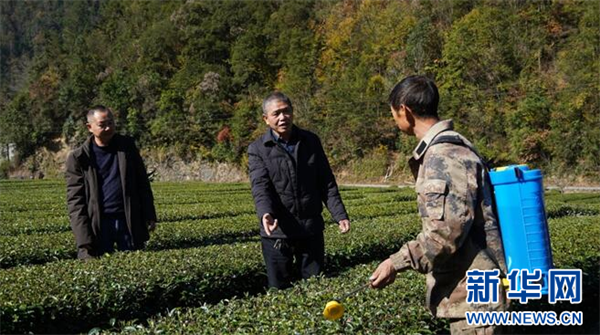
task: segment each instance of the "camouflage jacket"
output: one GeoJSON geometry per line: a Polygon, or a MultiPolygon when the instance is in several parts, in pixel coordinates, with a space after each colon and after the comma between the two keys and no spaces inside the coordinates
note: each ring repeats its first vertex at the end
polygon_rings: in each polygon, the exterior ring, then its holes
{"type": "Polygon", "coordinates": [[[419,143],[409,163],[416,179],[415,189],[417,193],[418,208],[422,221],[422,230],[414,240],[408,242],[396,253],[390,257],[396,270],[401,271],[412,268],[427,275],[427,305],[435,316],[449,318],[465,318],[464,311],[475,310],[505,310],[504,290],[500,289],[500,302],[496,304],[473,305],[467,304],[466,271],[473,269],[485,270],[499,268],[504,274],[506,269],[498,224],[493,211],[491,188],[488,184],[487,169],[470,142],[453,130],[453,124],[451,120],[437,122],[427,133],[419,143]],[[462,145],[455,143],[435,143],[439,136],[449,136],[462,141],[462,145]]]}

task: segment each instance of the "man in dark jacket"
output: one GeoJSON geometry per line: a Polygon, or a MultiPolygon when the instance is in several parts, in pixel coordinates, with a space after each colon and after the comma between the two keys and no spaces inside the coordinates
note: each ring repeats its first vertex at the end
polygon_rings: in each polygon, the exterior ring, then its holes
{"type": "Polygon", "coordinates": [[[83,145],[70,152],[66,164],[67,199],[70,221],[78,249],[78,259],[88,259],[113,251],[115,243],[118,250],[134,250],[141,249],[149,238],[149,232],[155,228],[156,218],[152,192],[144,164],[133,139],[115,133],[114,119],[111,110],[103,106],[96,106],[87,113],[87,128],[92,134],[83,145]]]}
{"type": "Polygon", "coordinates": [[[263,102],[263,119],[269,128],[265,134],[251,144],[248,149],[249,161],[249,169],[253,196],[259,221],[263,255],[266,264],[269,286],[281,289],[288,287],[298,274],[305,278],[317,275],[323,270],[324,258],[324,241],[323,237],[324,221],[321,214],[324,202],[338,224],[342,234],[350,230],[350,222],[340,196],[336,182],[318,136],[293,124],[293,108],[290,99],[281,92],[273,92],[263,102]]]}

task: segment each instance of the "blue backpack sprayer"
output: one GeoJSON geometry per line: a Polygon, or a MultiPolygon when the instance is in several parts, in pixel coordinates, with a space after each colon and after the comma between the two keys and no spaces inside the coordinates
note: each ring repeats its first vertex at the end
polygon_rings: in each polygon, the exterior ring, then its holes
{"type": "MultiPolygon", "coordinates": [[[[495,169],[489,172],[494,191],[498,220],[499,220],[508,271],[515,269],[527,269],[530,273],[539,268],[542,273],[542,294],[548,294],[548,272],[552,267],[553,261],[544,202],[542,175],[541,171],[537,169],[531,170],[525,165],[513,165],[495,169]]],[[[517,280],[517,290],[520,290],[520,280],[517,280]]]]}
{"type": "MultiPolygon", "coordinates": [[[[543,177],[541,171],[537,169],[532,170],[526,165],[512,165],[489,170],[489,176],[493,191],[495,203],[495,209],[500,228],[508,271],[527,269],[530,274],[537,269],[541,270],[542,275],[541,290],[542,294],[548,294],[548,271],[553,267],[552,254],[544,201],[543,177]]],[[[432,144],[451,143],[468,147],[485,163],[486,162],[473,147],[459,136],[451,135],[440,135],[434,139],[432,144]]],[[[519,275],[517,282],[516,289],[521,291],[519,275]]]]}

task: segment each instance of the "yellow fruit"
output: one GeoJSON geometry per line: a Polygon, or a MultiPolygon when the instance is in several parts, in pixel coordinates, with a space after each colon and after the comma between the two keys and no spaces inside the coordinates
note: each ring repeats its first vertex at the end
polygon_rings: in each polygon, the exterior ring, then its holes
{"type": "Polygon", "coordinates": [[[506,278],[502,278],[502,282],[503,286],[507,289],[510,287],[510,283],[508,279],[506,278]]]}
{"type": "Polygon", "coordinates": [[[324,317],[328,320],[336,320],[342,317],[342,316],[344,312],[344,307],[339,302],[335,301],[331,301],[327,303],[325,308],[323,312],[324,317]]]}

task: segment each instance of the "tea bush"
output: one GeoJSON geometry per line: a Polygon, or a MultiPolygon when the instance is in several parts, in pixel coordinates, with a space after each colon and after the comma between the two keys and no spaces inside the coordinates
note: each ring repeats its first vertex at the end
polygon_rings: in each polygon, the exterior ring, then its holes
{"type": "MultiPolygon", "coordinates": [[[[326,321],[321,314],[326,303],[365,283],[378,263],[374,262],[369,264],[363,264],[341,273],[336,278],[318,278],[298,283],[291,290],[269,292],[260,296],[229,300],[213,305],[207,305],[197,308],[172,310],[160,317],[152,318],[145,323],[125,322],[121,325],[123,333],[214,334],[218,333],[275,334],[300,333],[321,334],[357,333],[406,334],[418,333],[423,334],[448,333],[446,321],[433,318],[423,305],[425,292],[425,277],[413,271],[401,273],[394,284],[383,290],[368,290],[351,297],[342,302],[346,309],[343,318],[337,321],[326,321]]],[[[592,325],[597,318],[592,311],[597,310],[598,267],[600,254],[600,216],[585,218],[563,218],[550,221],[554,258],[557,268],[581,268],[584,273],[584,305],[549,305],[545,297],[530,306],[526,306],[513,302],[514,310],[542,310],[547,311],[582,310],[592,325]]],[[[586,332],[585,327],[538,327],[537,331],[548,333],[563,333],[586,332]]],[[[519,334],[532,329],[516,328],[519,334]]]]}
{"type": "MultiPolygon", "coordinates": [[[[394,285],[382,291],[368,290],[344,301],[347,311],[341,322],[324,321],[321,314],[327,301],[365,282],[377,264],[418,233],[420,226],[413,189],[341,187],[342,197],[352,220],[352,231],[348,234],[340,235],[328,212],[324,211],[326,222],[326,274],[322,277],[299,282],[290,290],[264,293],[266,280],[258,235],[258,223],[248,184],[154,183],[153,187],[160,224],[144,251],[112,254],[89,262],[76,261],[74,241],[67,217],[64,182],[48,180],[0,181],[0,268],[0,324],[2,333],[40,332],[45,333],[83,332],[93,328],[115,331],[151,333],[426,333],[447,332],[447,323],[432,317],[424,307],[424,277],[413,272],[402,273],[394,285]]],[[[546,304],[517,305],[516,309],[562,310],[566,308],[584,310],[586,328],[537,328],[517,329],[521,332],[594,332],[593,324],[598,324],[598,299],[600,252],[600,195],[550,192],[545,197],[555,266],[562,268],[581,268],[583,272],[584,300],[580,305],[546,304]]]]}
{"type": "MultiPolygon", "coordinates": [[[[30,331],[37,332],[57,332],[62,329],[72,332],[82,331],[82,327],[105,322],[112,318],[127,319],[147,316],[167,308],[212,302],[249,292],[256,292],[264,287],[265,281],[259,242],[248,242],[175,250],[147,252],[119,253],[88,262],[64,261],[38,266],[31,266],[2,270],[0,274],[0,283],[4,289],[0,293],[0,309],[3,320],[12,320],[8,327],[3,323],[3,330],[9,333],[30,331]]],[[[354,224],[354,233],[341,235],[335,226],[330,226],[326,231],[326,263],[328,268],[335,271],[351,265],[382,258],[396,250],[419,230],[413,215],[379,218],[354,224]]]]}
{"type": "Polygon", "coordinates": [[[425,284],[424,276],[420,275],[415,272],[404,272],[398,276],[395,283],[384,290],[368,289],[342,301],[345,311],[342,319],[334,321],[324,320],[322,313],[326,303],[364,284],[378,263],[374,262],[359,265],[332,278],[313,278],[299,283],[289,290],[281,291],[272,291],[258,296],[224,301],[214,305],[205,305],[198,308],[172,310],[162,316],[148,320],[147,325],[126,322],[121,325],[123,333],[155,334],[159,333],[174,334],[327,334],[354,333],[411,334],[437,334],[447,332],[447,323],[441,319],[435,319],[424,306],[425,284]]]}
{"type": "MultiPolygon", "coordinates": [[[[157,213],[160,223],[148,246],[148,250],[194,247],[210,244],[220,244],[244,240],[255,234],[258,228],[258,224],[249,187],[243,184],[222,185],[195,183],[189,183],[189,188],[176,187],[173,183],[163,183],[155,187],[157,213]]],[[[69,224],[64,197],[52,197],[52,188],[42,187],[42,194],[48,195],[29,202],[40,208],[54,208],[46,212],[42,209],[23,211],[27,203],[29,188],[24,192],[13,183],[8,186],[3,185],[7,192],[17,192],[13,203],[18,204],[3,212],[0,218],[0,269],[19,265],[38,264],[65,259],[72,259],[76,257],[75,243],[69,224]]],[[[353,198],[345,204],[352,219],[370,218],[416,212],[415,201],[407,201],[414,198],[413,190],[354,188],[342,188],[343,197],[353,198]]],[[[64,185],[50,182],[52,187],[64,190],[64,185]]],[[[324,216],[326,221],[333,221],[327,210],[324,216]]],[[[32,181],[31,183],[48,187],[44,182],[32,181]]]]}

